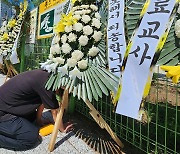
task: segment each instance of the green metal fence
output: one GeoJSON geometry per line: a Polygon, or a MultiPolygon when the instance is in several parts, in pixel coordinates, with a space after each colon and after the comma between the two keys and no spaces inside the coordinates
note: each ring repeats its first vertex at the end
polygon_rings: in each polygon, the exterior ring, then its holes
{"type": "MultiPolygon", "coordinates": [[[[169,154],[173,153],[176,154],[180,153],[180,147],[177,146],[180,145],[180,101],[179,103],[180,95],[180,84],[172,84],[171,80],[166,78],[165,76],[155,72],[153,79],[152,86],[149,94],[146,100],[145,106],[148,116],[148,123],[142,123],[138,121],[121,115],[115,114],[114,110],[114,106],[111,101],[109,97],[105,96],[97,102],[94,99],[93,103],[92,103],[95,107],[101,114],[106,121],[119,137],[119,138],[124,140],[130,143],[134,146],[140,149],[146,153],[156,153],[160,154],[165,153],[169,154]]],[[[24,69],[29,70],[39,68],[39,62],[44,62],[48,56],[50,45],[51,39],[43,39],[36,41],[38,42],[34,45],[25,44],[25,65],[24,69]]],[[[79,101],[76,97],[74,100],[76,105],[74,109],[89,118],[92,119],[89,114],[89,110],[83,101],[79,101]]]]}

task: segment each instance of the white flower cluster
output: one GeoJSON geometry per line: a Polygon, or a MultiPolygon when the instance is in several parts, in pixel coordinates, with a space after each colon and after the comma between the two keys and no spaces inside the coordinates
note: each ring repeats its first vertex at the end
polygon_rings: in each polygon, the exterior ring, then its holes
{"type": "Polygon", "coordinates": [[[69,70],[69,75],[80,77],[81,71],[86,70],[88,66],[88,60],[89,58],[93,58],[98,55],[99,51],[99,49],[97,46],[103,35],[100,29],[101,27],[101,17],[99,13],[96,11],[98,11],[98,7],[94,5],[79,5],[81,6],[77,6],[73,7],[71,12],[72,14],[72,18],[70,19],[76,19],[75,23],[71,25],[70,24],[66,25],[65,24],[64,32],[60,32],[60,35],[56,35],[53,40],[54,40],[50,49],[50,53],[49,58],[45,63],[41,64],[42,67],[50,72],[54,72],[55,71],[54,67],[57,67],[57,71],[63,73],[61,74],[66,74],[69,70]]]}
{"type": "Polygon", "coordinates": [[[18,37],[19,39],[19,34],[21,30],[22,23],[24,19],[24,16],[26,12],[27,7],[27,3],[22,4],[22,2],[20,6],[20,11],[19,15],[15,14],[14,15],[9,21],[4,21],[1,28],[0,29],[0,57],[4,59],[8,60],[12,53],[12,50],[13,46],[17,40],[18,37]]]}
{"type": "Polygon", "coordinates": [[[180,19],[176,21],[175,26],[175,33],[178,38],[180,38],[180,19]]]}
{"type": "MultiPolygon", "coordinates": [[[[178,39],[179,37],[180,39],[180,19],[176,21],[175,26],[175,33],[178,39]]],[[[177,11],[177,12],[180,16],[180,4],[179,2],[179,7],[177,11]]]]}

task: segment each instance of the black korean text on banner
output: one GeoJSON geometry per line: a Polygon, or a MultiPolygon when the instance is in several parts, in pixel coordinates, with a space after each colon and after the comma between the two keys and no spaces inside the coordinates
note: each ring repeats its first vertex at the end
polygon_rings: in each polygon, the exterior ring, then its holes
{"type": "Polygon", "coordinates": [[[120,84],[121,90],[120,97],[117,106],[116,113],[128,116],[136,119],[140,119],[139,115],[139,109],[143,95],[146,83],[149,75],[150,69],[151,64],[155,53],[158,47],[161,40],[162,36],[166,33],[167,27],[171,27],[172,21],[173,20],[169,20],[172,14],[174,6],[177,4],[177,0],[152,0],[147,4],[149,4],[145,14],[143,18],[138,29],[137,29],[132,41],[130,47],[128,58],[126,57],[127,61],[123,67],[125,68],[122,75],[121,82],[121,86],[120,84]]]}
{"type": "Polygon", "coordinates": [[[124,0],[109,0],[109,7],[108,24],[108,28],[107,32],[108,40],[108,54],[109,68],[112,73],[119,77],[120,75],[121,68],[122,64],[122,62],[126,48],[125,34],[124,31],[124,0]]]}

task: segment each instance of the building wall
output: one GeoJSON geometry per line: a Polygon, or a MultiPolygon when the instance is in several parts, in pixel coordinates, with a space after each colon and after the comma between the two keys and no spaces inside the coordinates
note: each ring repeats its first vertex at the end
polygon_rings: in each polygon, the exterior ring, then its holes
{"type": "Polygon", "coordinates": [[[7,14],[8,20],[12,15],[12,7],[8,5],[3,2],[1,1],[3,0],[0,0],[0,28],[2,24],[3,19],[6,17],[7,14]]]}

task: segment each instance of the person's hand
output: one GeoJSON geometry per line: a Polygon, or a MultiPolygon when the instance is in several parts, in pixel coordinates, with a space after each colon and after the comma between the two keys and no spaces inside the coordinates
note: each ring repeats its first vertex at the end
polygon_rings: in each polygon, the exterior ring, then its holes
{"type": "Polygon", "coordinates": [[[64,124],[64,129],[59,130],[63,133],[67,133],[73,129],[73,124],[70,122],[68,122],[64,124]]]}

